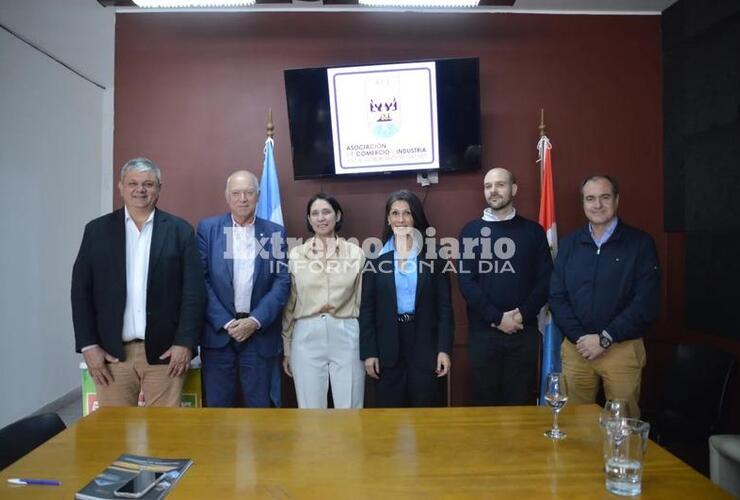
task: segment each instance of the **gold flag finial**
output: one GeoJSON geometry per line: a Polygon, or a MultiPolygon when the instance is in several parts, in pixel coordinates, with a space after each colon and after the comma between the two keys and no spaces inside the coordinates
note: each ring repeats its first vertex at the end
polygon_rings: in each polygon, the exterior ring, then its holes
{"type": "Polygon", "coordinates": [[[267,133],[267,137],[272,140],[274,133],[274,126],[271,108],[268,108],[268,120],[266,129],[267,133]]]}

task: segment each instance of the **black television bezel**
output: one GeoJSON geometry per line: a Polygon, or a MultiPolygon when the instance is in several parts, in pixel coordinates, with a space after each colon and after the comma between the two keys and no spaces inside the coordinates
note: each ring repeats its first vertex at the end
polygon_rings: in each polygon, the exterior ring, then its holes
{"type": "MultiPolygon", "coordinates": [[[[480,59],[476,57],[457,57],[455,58],[423,59],[361,64],[344,64],[320,67],[284,69],[284,75],[294,180],[309,180],[313,179],[385,177],[400,175],[414,175],[425,172],[440,172],[475,171],[481,168],[481,119],[480,96],[480,59]],[[440,165],[439,169],[425,170],[416,169],[342,174],[335,173],[329,98],[326,70],[332,68],[408,63],[409,62],[435,62],[436,71],[438,130],[440,165]],[[308,163],[311,156],[321,156],[325,160],[318,166],[307,173],[304,168],[299,176],[296,167],[296,136],[308,127],[317,127],[317,122],[324,127],[320,135],[314,134],[323,141],[320,147],[312,147],[313,155],[301,153],[304,157],[301,164],[308,163]],[[458,90],[449,88],[460,82],[455,78],[461,76],[453,70],[455,64],[472,65],[474,79],[468,76],[464,94],[470,98],[466,103],[467,109],[454,111],[455,103],[443,102],[441,94],[458,90]],[[456,151],[450,152],[451,135],[466,128],[475,130],[465,134],[475,134],[476,143],[468,145],[465,152],[461,152],[463,146],[458,144],[456,151]],[[298,107],[305,107],[306,93],[313,98],[310,104],[317,113],[324,112],[324,116],[307,121],[304,113],[298,112],[298,107]],[[301,103],[296,102],[299,96],[290,89],[301,88],[301,103]],[[440,79],[439,63],[443,64],[442,79],[440,79]],[[312,74],[313,80],[305,78],[312,74]],[[460,125],[463,118],[466,123],[460,125]]],[[[458,138],[458,143],[467,141],[458,138]]]]}

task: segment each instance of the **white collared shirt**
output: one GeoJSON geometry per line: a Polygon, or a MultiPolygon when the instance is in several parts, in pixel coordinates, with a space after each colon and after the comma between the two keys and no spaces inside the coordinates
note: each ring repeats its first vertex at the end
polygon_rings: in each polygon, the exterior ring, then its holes
{"type": "Polygon", "coordinates": [[[234,303],[236,312],[242,312],[247,313],[251,311],[251,298],[253,286],[254,272],[256,253],[255,226],[255,217],[251,221],[242,226],[237,223],[232,216],[233,227],[232,228],[232,245],[234,262],[233,271],[234,303]]]}
{"type": "Polygon", "coordinates": [[[125,213],[126,275],[126,285],[127,291],[126,304],[124,312],[122,338],[124,342],[145,338],[146,324],[148,272],[153,228],[154,211],[151,212],[140,231],[126,208],[125,213]]]}

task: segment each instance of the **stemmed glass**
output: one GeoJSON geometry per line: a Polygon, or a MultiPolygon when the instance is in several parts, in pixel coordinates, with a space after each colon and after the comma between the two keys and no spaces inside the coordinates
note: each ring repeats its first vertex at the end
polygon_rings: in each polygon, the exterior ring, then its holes
{"type": "Polygon", "coordinates": [[[607,460],[613,443],[618,448],[621,444],[622,440],[618,431],[621,420],[628,417],[627,410],[627,401],[623,399],[611,399],[606,401],[605,405],[600,414],[599,419],[600,426],[602,430],[604,459],[607,460]]]}
{"type": "Polygon", "coordinates": [[[553,428],[543,433],[548,437],[552,439],[559,440],[566,437],[566,433],[560,430],[558,426],[558,417],[559,413],[566,404],[568,399],[565,378],[562,373],[555,372],[548,375],[547,384],[545,394],[545,399],[553,412],[553,428]]]}
{"type": "Polygon", "coordinates": [[[605,405],[600,414],[599,421],[601,427],[606,427],[610,421],[628,417],[627,410],[627,401],[623,399],[611,399],[606,401],[605,405]]]}

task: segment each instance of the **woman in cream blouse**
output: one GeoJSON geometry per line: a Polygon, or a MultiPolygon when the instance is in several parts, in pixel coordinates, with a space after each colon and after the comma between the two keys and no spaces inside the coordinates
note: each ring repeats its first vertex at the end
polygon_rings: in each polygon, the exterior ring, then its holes
{"type": "Polygon", "coordinates": [[[365,371],[359,356],[359,330],[358,321],[361,292],[361,280],[364,258],[362,250],[356,245],[336,235],[341,226],[343,214],[340,204],[331,196],[319,192],[308,201],[306,213],[308,230],[315,235],[302,245],[292,249],[288,258],[291,278],[291,293],[283,314],[284,369],[287,375],[293,377],[299,408],[327,408],[327,391],[330,384],[335,408],[361,408],[363,404],[365,371]]]}

